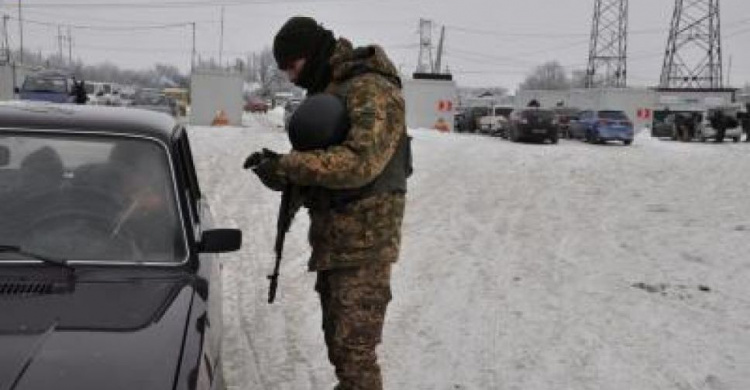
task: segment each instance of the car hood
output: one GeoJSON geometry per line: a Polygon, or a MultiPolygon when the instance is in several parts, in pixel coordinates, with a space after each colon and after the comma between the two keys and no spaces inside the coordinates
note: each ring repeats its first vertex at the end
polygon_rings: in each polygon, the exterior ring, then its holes
{"type": "Polygon", "coordinates": [[[21,100],[40,101],[50,102],[57,103],[68,103],[70,100],[70,95],[63,93],[45,92],[21,91],[20,96],[21,100]]]}
{"type": "Polygon", "coordinates": [[[178,369],[186,324],[194,292],[190,284],[183,279],[144,280],[130,279],[75,282],[73,291],[43,295],[24,294],[15,296],[0,295],[0,328],[0,390],[58,389],[62,390],[109,389],[170,389],[174,387],[175,374],[178,369]]]}

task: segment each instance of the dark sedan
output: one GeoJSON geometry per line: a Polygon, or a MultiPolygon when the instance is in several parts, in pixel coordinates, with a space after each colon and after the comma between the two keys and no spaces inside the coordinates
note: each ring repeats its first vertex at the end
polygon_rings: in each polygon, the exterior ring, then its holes
{"type": "Polygon", "coordinates": [[[550,110],[535,108],[526,108],[524,109],[518,109],[513,111],[510,116],[509,131],[509,139],[514,142],[525,140],[543,141],[548,140],[555,145],[559,139],[558,132],[554,118],[554,113],[550,110]]]}
{"type": "Polygon", "coordinates": [[[185,129],[168,116],[145,111],[102,107],[38,105],[0,105],[0,296],[0,389],[27,390],[47,389],[68,390],[105,389],[222,389],[221,348],[221,303],[220,264],[213,253],[233,251],[240,248],[241,232],[231,229],[213,229],[209,209],[200,190],[185,129]]]}
{"type": "Polygon", "coordinates": [[[179,115],[179,109],[176,101],[160,92],[149,90],[142,90],[137,92],[133,95],[132,100],[129,105],[130,107],[164,113],[175,117],[179,115]]]}

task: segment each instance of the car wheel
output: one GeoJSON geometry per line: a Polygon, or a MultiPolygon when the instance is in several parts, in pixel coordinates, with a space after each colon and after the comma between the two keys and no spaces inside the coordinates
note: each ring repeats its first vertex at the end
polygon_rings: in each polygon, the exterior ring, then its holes
{"type": "Polygon", "coordinates": [[[735,137],[734,136],[733,141],[736,143],[740,142],[740,137],[735,137]]]}
{"type": "Polygon", "coordinates": [[[558,144],[559,140],[559,136],[556,134],[549,138],[551,143],[554,144],[558,144]]]}
{"type": "Polygon", "coordinates": [[[631,140],[626,140],[624,141],[623,141],[625,146],[629,146],[631,145],[633,141],[631,140]]]}

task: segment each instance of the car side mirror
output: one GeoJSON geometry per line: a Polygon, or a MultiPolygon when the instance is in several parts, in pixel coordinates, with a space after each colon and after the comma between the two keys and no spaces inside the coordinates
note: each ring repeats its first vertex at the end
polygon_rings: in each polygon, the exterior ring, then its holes
{"type": "Polygon", "coordinates": [[[240,249],[242,244],[242,232],[238,229],[216,229],[203,232],[199,246],[199,253],[224,253],[236,251],[240,249]]]}
{"type": "Polygon", "coordinates": [[[10,151],[9,147],[2,145],[0,145],[0,167],[3,167],[9,165],[10,161],[10,151]]]}

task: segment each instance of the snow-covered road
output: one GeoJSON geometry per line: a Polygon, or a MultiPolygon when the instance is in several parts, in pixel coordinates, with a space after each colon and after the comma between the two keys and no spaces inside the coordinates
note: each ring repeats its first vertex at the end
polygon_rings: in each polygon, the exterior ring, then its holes
{"type": "MultiPolygon", "coordinates": [[[[750,389],[750,156],[750,144],[684,144],[639,137],[631,148],[618,145],[597,146],[563,140],[560,145],[513,144],[503,140],[471,135],[446,135],[414,130],[415,174],[410,182],[402,255],[393,275],[394,300],[389,308],[381,357],[387,390],[495,389],[546,390],[658,389],[743,390],[750,389]]],[[[325,354],[313,274],[305,271],[308,252],[305,236],[308,225],[306,214],[300,214],[288,236],[277,304],[267,305],[267,273],[271,270],[278,195],[265,190],[253,175],[240,169],[245,156],[260,147],[289,148],[284,135],[264,116],[251,117],[247,128],[195,128],[190,131],[202,186],[209,198],[219,225],[243,228],[245,241],[242,252],[224,257],[225,372],[230,389],[314,390],[331,388],[335,380],[325,354]]]]}

